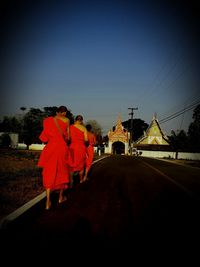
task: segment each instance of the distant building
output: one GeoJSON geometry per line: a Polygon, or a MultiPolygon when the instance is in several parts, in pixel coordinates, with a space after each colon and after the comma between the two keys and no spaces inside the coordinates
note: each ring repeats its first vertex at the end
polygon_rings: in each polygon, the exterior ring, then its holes
{"type": "Polygon", "coordinates": [[[123,128],[122,122],[120,117],[119,115],[116,126],[114,131],[111,131],[111,129],[108,133],[108,146],[105,151],[106,153],[115,154],[128,154],[129,138],[129,134],[127,130],[123,128]]]}
{"type": "Polygon", "coordinates": [[[142,149],[159,150],[169,150],[170,148],[170,146],[168,138],[164,133],[161,128],[159,123],[157,119],[154,115],[151,123],[147,129],[143,136],[142,136],[135,142],[134,146],[138,149],[142,149]]]}
{"type": "Polygon", "coordinates": [[[7,134],[10,138],[11,141],[10,146],[12,148],[17,148],[19,140],[19,134],[17,133],[1,132],[0,131],[0,136],[5,135],[3,134],[7,134]]]}

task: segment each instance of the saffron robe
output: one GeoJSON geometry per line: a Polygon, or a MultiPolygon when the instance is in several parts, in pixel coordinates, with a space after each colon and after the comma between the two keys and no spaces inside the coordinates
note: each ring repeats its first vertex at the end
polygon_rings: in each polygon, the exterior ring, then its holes
{"type": "Polygon", "coordinates": [[[88,136],[89,146],[87,148],[87,152],[86,150],[87,155],[86,160],[86,168],[88,171],[91,167],[93,161],[94,155],[94,146],[96,143],[96,138],[94,134],[90,132],[88,132],[88,136]]]}
{"type": "MultiPolygon", "coordinates": [[[[38,161],[38,166],[43,168],[42,174],[43,176],[43,185],[46,189],[49,188],[52,190],[59,189],[63,189],[68,187],[70,171],[69,166],[69,149],[65,142],[63,137],[59,131],[56,125],[53,117],[49,117],[43,120],[43,130],[39,137],[42,142],[47,143],[42,151],[38,161]]],[[[68,138],[67,130],[67,126],[66,122],[62,121],[61,119],[56,119],[66,139],[68,138]]]]}
{"type": "Polygon", "coordinates": [[[70,125],[70,135],[71,139],[70,150],[70,162],[71,170],[72,172],[84,170],[86,162],[86,147],[84,143],[84,132],[79,129],[75,126],[74,125],[70,125]]]}

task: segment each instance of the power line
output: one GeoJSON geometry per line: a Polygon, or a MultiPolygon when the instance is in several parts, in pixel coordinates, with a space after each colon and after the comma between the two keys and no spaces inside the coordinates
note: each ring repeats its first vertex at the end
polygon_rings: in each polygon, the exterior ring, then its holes
{"type": "MultiPolygon", "coordinates": [[[[162,66],[160,70],[156,76],[154,80],[155,86],[150,90],[148,90],[148,94],[152,96],[156,91],[158,89],[174,70],[181,61],[183,59],[184,55],[184,51],[182,51],[179,55],[175,62],[172,63],[174,64],[168,67],[171,67],[167,69],[166,73],[163,73],[165,74],[161,76],[162,73],[166,68],[168,64],[168,62],[164,63],[166,64],[162,66]],[[159,81],[159,77],[160,75],[161,79],[159,81]]],[[[170,85],[167,86],[167,88],[171,87],[172,84],[179,78],[184,74],[187,68],[186,66],[186,69],[177,75],[175,80],[172,81],[170,85]]],[[[169,61],[172,55],[173,55],[172,52],[168,59],[168,61],[169,61]]]]}
{"type": "Polygon", "coordinates": [[[187,111],[191,110],[192,109],[197,105],[198,105],[199,102],[200,104],[200,101],[197,102],[197,103],[185,108],[184,109],[177,112],[161,120],[160,119],[160,123],[163,123],[168,121],[181,115],[187,111]]]}
{"type": "Polygon", "coordinates": [[[159,121],[160,123],[161,124],[173,119],[181,115],[187,111],[188,111],[196,107],[200,102],[200,100],[199,100],[195,102],[181,110],[172,114],[173,115],[167,116],[168,117],[162,119],[159,121]]]}

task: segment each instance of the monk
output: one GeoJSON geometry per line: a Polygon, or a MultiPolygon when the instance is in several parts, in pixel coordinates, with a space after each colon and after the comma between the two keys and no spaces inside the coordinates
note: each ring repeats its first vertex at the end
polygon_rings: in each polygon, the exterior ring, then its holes
{"type": "Polygon", "coordinates": [[[79,174],[80,179],[80,183],[82,183],[85,169],[86,161],[86,148],[88,145],[88,139],[86,127],[83,124],[83,119],[82,115],[77,115],[75,119],[75,120],[74,124],[70,125],[70,135],[71,139],[70,150],[70,155],[71,175],[71,182],[74,173],[78,172],[79,174]]]}
{"type": "Polygon", "coordinates": [[[92,163],[94,158],[94,147],[96,144],[96,138],[93,132],[92,131],[92,126],[89,124],[86,125],[87,133],[88,137],[89,145],[86,150],[86,165],[84,179],[82,180],[86,181],[88,179],[87,177],[88,173],[91,168],[92,163]]]}
{"type": "Polygon", "coordinates": [[[59,198],[58,202],[61,203],[68,199],[64,195],[64,191],[68,186],[70,174],[69,161],[69,148],[67,144],[70,137],[70,130],[69,132],[70,122],[66,115],[68,110],[66,106],[61,106],[57,109],[56,116],[51,116],[43,120],[43,129],[39,137],[42,142],[46,144],[39,157],[38,166],[42,167],[43,185],[46,190],[46,210],[50,210],[51,204],[50,193],[54,190],[59,190],[59,198]]]}

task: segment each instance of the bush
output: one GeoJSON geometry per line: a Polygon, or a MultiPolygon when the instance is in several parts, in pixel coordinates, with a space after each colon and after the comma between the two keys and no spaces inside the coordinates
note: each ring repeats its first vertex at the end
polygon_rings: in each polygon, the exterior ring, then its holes
{"type": "Polygon", "coordinates": [[[0,147],[3,148],[9,148],[11,144],[11,139],[9,135],[9,134],[4,133],[4,135],[3,133],[0,137],[0,147]]]}

